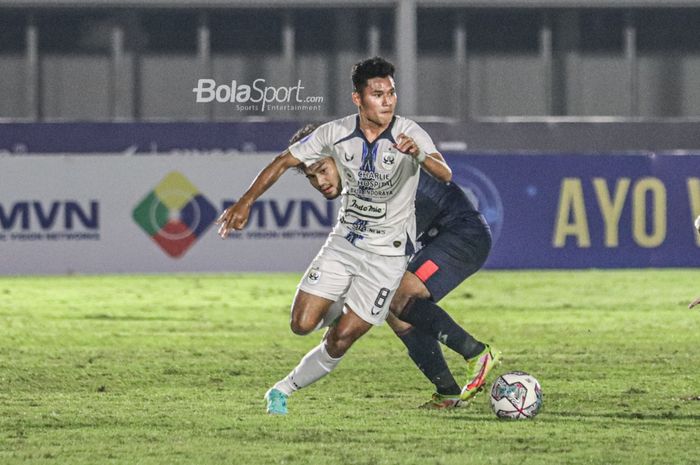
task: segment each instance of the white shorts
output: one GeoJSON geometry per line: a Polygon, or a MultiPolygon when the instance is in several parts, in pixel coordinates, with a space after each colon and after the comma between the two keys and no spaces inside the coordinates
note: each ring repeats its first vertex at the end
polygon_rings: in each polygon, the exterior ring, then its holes
{"type": "Polygon", "coordinates": [[[391,300],[403,277],[408,261],[409,256],[384,256],[362,250],[354,246],[341,236],[331,235],[310,265],[300,283],[298,289],[313,295],[336,301],[342,296],[345,296],[345,304],[366,322],[375,325],[381,324],[387,317],[391,300]]]}

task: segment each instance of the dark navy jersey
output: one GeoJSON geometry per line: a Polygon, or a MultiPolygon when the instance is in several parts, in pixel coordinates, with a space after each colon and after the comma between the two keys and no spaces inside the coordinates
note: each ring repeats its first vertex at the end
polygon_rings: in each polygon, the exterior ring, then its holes
{"type": "Polygon", "coordinates": [[[460,223],[473,226],[478,229],[488,228],[483,217],[461,188],[456,183],[444,183],[437,180],[427,173],[421,171],[415,200],[416,210],[416,231],[418,236],[434,227],[443,227],[455,223],[460,223]]]}

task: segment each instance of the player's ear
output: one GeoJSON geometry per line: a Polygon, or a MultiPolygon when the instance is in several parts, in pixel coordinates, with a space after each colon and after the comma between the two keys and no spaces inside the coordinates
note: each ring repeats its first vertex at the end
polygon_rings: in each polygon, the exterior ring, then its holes
{"type": "Polygon", "coordinates": [[[360,107],[362,102],[361,97],[361,96],[358,92],[354,91],[352,93],[352,100],[355,105],[359,108],[360,107]]]}

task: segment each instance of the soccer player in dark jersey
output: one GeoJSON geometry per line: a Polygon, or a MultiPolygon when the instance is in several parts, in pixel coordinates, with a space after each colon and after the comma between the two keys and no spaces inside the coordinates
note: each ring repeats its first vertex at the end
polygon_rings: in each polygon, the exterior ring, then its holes
{"type": "MultiPolygon", "coordinates": [[[[462,328],[436,303],[481,267],[487,258],[491,245],[491,234],[486,221],[458,186],[441,182],[428,175],[421,174],[416,197],[416,231],[422,247],[411,259],[403,279],[390,305],[391,313],[386,322],[407,347],[409,355],[417,366],[435,386],[436,391],[424,408],[453,408],[472,398],[482,387],[489,371],[498,362],[499,353],[474,338],[462,328]],[[439,346],[438,340],[463,356],[467,362],[468,378],[464,388],[460,388],[448,367],[439,346]]],[[[312,185],[328,199],[334,199],[340,195],[342,188],[341,179],[333,159],[329,157],[301,169],[312,185]]],[[[339,316],[342,306],[342,301],[330,309],[319,327],[326,325],[339,316]]],[[[308,135],[316,128],[308,124],[293,136],[292,143],[308,135]]],[[[294,388],[289,376],[276,384],[274,388],[289,391],[294,388]]]]}

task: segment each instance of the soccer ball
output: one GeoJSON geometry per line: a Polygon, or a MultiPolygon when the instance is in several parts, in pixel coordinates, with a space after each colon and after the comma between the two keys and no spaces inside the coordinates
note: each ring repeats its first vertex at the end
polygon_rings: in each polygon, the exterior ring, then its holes
{"type": "Polygon", "coordinates": [[[542,406],[542,393],[540,385],[536,379],[528,373],[522,372],[509,372],[498,377],[492,386],[490,394],[490,401],[493,411],[499,418],[506,419],[524,419],[533,418],[540,410],[542,406]]]}

